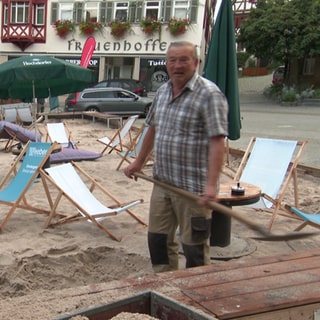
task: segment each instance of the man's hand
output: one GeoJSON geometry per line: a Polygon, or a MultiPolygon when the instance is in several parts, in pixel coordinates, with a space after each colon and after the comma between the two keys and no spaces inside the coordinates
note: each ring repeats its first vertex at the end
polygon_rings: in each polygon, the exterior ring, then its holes
{"type": "Polygon", "coordinates": [[[135,176],[134,175],[135,172],[141,172],[142,166],[136,161],[135,161],[129,165],[129,166],[124,169],[124,172],[127,177],[136,181],[137,181],[137,177],[135,176]]]}
{"type": "Polygon", "coordinates": [[[210,207],[210,202],[215,202],[217,201],[216,186],[207,186],[205,192],[205,194],[199,199],[198,203],[199,205],[204,207],[208,209],[212,209],[211,205],[210,207]]]}

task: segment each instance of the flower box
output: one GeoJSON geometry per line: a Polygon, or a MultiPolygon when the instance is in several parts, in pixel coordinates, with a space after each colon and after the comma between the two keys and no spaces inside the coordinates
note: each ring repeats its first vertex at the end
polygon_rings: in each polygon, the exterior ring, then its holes
{"type": "Polygon", "coordinates": [[[103,26],[100,22],[86,21],[81,21],[79,25],[80,34],[85,35],[91,35],[96,32],[98,31],[102,33],[103,31],[103,26]]]}
{"type": "Polygon", "coordinates": [[[67,35],[75,30],[75,23],[70,20],[57,20],[54,24],[55,30],[56,28],[57,35],[63,38],[65,38],[67,35]]]}
{"type": "Polygon", "coordinates": [[[187,31],[187,29],[190,24],[190,20],[188,19],[178,19],[173,17],[169,20],[168,27],[169,32],[174,36],[177,36],[183,34],[187,31]]]}
{"type": "Polygon", "coordinates": [[[112,34],[115,38],[120,39],[124,37],[127,32],[131,29],[131,25],[129,21],[121,21],[115,20],[109,23],[109,27],[111,28],[111,36],[112,34]]]}
{"type": "Polygon", "coordinates": [[[161,30],[161,25],[162,25],[161,21],[159,21],[155,19],[146,18],[140,22],[140,26],[144,32],[148,35],[151,35],[155,33],[156,32],[160,32],[161,30]]]}

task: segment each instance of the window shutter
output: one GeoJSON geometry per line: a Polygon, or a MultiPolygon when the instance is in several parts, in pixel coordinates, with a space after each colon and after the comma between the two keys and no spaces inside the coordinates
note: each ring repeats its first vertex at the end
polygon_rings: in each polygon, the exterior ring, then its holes
{"type": "Polygon", "coordinates": [[[112,21],[113,4],[113,2],[108,1],[107,3],[106,18],[106,23],[108,23],[112,21]]]}
{"type": "Polygon", "coordinates": [[[141,21],[143,17],[142,18],[143,12],[143,3],[142,1],[138,1],[137,4],[136,12],[135,21],[141,21]]]}
{"type": "Polygon", "coordinates": [[[74,22],[79,23],[83,20],[83,7],[84,3],[82,2],[75,2],[74,5],[73,18],[74,22]]]}
{"type": "Polygon", "coordinates": [[[58,3],[54,2],[51,5],[51,24],[53,25],[55,22],[56,21],[58,20],[58,3]]]}
{"type": "Polygon", "coordinates": [[[197,18],[198,4],[198,0],[191,0],[190,17],[189,17],[192,23],[196,23],[197,22],[197,18]]]}
{"type": "Polygon", "coordinates": [[[163,2],[164,4],[162,11],[162,17],[164,22],[169,22],[170,18],[171,20],[172,15],[171,11],[172,5],[172,1],[168,0],[166,0],[163,2]]]}
{"type": "Polygon", "coordinates": [[[99,21],[104,24],[108,23],[107,22],[107,17],[106,19],[107,13],[107,9],[106,2],[104,1],[100,3],[100,8],[99,12],[100,16],[99,17],[99,21]]]}
{"type": "Polygon", "coordinates": [[[143,3],[142,1],[139,1],[135,2],[130,2],[129,5],[129,11],[128,15],[129,21],[133,23],[141,20],[142,18],[142,13],[143,3]]]}
{"type": "Polygon", "coordinates": [[[130,22],[134,22],[136,17],[136,13],[137,5],[139,5],[135,2],[130,2],[129,5],[128,19],[130,22]]]}

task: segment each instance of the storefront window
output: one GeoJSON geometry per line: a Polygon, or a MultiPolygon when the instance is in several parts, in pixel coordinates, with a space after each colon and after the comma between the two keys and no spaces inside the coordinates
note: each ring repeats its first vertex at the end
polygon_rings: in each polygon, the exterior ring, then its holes
{"type": "Polygon", "coordinates": [[[165,59],[159,58],[160,59],[154,58],[156,59],[141,59],[140,64],[140,81],[142,81],[146,87],[147,91],[151,91],[153,92],[157,90],[160,86],[169,80],[169,78],[166,69],[166,63],[165,59]]]}

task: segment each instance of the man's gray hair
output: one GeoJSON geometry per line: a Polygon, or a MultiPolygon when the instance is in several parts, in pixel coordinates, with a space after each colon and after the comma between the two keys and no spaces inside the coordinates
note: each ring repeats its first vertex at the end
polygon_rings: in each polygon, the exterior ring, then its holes
{"type": "Polygon", "coordinates": [[[170,49],[174,47],[184,47],[189,46],[193,48],[194,50],[194,58],[197,59],[198,59],[198,55],[196,47],[194,44],[188,41],[177,41],[175,42],[171,42],[168,48],[168,52],[167,50],[168,53],[170,49]]]}

